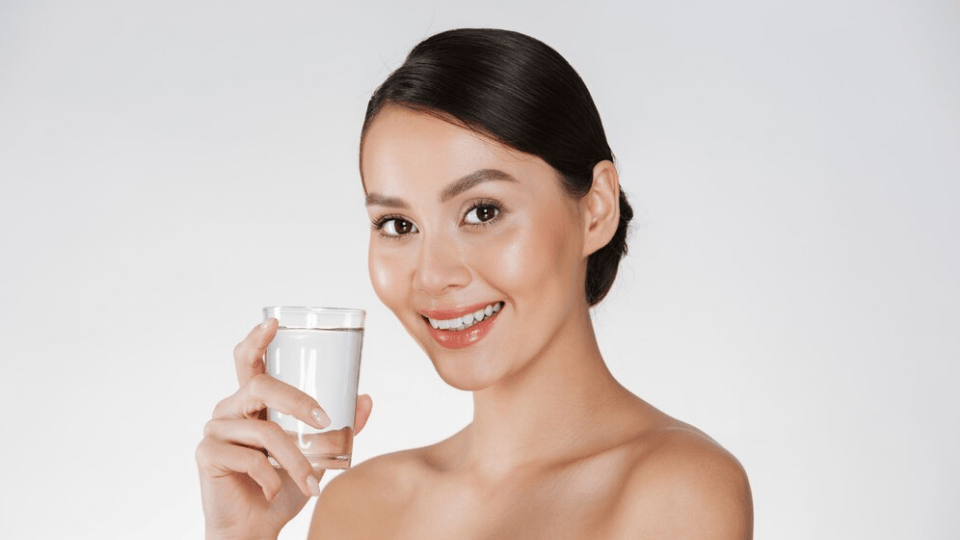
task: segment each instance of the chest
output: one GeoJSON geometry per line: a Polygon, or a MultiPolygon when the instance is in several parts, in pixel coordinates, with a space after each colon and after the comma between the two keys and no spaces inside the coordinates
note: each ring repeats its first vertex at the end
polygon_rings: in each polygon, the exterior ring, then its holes
{"type": "Polygon", "coordinates": [[[465,482],[450,481],[426,482],[409,498],[389,512],[395,514],[381,522],[384,526],[382,538],[412,539],[453,538],[468,540],[489,540],[506,538],[595,539],[610,537],[610,524],[617,511],[620,484],[614,478],[578,471],[566,471],[559,473],[518,479],[482,489],[465,482]]]}

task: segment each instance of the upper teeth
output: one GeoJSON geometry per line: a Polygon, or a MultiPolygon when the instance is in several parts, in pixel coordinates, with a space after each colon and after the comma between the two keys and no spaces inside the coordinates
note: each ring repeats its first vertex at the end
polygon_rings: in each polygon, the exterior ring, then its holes
{"type": "Polygon", "coordinates": [[[436,329],[459,331],[470,327],[489,317],[501,309],[502,303],[496,302],[474,312],[466,314],[460,317],[442,320],[430,318],[428,320],[432,327],[436,329]]]}

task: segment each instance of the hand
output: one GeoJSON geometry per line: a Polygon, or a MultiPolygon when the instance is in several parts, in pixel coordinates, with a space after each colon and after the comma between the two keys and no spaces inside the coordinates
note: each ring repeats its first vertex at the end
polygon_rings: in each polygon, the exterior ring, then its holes
{"type": "MultiPolygon", "coordinates": [[[[222,538],[276,538],[283,526],[301,510],[310,496],[319,494],[318,482],[323,471],[315,471],[293,442],[276,423],[265,420],[267,406],[288,414],[318,429],[325,428],[329,421],[317,402],[310,396],[293,387],[266,375],[262,356],[277,330],[277,320],[271,319],[252,330],[233,352],[240,389],[215,407],[212,418],[205,426],[204,437],[197,447],[196,458],[199,470],[207,539],[222,538]],[[275,469],[268,461],[265,452],[269,452],[283,469],[275,469]]],[[[366,423],[372,408],[372,400],[365,394],[358,397],[355,424],[357,434],[366,423]]]]}

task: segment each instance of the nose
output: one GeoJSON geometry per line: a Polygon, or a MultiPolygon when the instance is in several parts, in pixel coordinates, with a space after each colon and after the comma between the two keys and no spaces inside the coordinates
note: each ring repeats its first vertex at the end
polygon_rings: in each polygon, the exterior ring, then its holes
{"type": "Polygon", "coordinates": [[[471,275],[463,256],[462,247],[442,236],[434,236],[430,238],[424,235],[414,276],[414,287],[419,291],[432,296],[438,296],[465,286],[470,282],[471,275]]]}

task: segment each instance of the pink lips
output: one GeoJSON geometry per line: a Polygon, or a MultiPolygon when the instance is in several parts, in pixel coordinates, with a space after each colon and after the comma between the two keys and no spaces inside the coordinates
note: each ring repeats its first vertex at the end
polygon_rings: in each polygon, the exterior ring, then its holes
{"type": "Polygon", "coordinates": [[[452,349],[464,348],[477,342],[487,335],[493,327],[494,323],[501,312],[495,313],[469,328],[461,331],[440,330],[432,327],[426,317],[434,319],[450,319],[472,313],[496,302],[488,302],[460,308],[431,310],[419,312],[424,317],[424,322],[431,336],[438,344],[445,348],[452,349]]]}
{"type": "Polygon", "coordinates": [[[451,319],[457,317],[461,317],[469,313],[472,313],[484,308],[488,305],[499,303],[495,301],[491,302],[477,304],[460,308],[442,309],[423,311],[420,312],[422,316],[438,320],[442,320],[451,319]]]}

